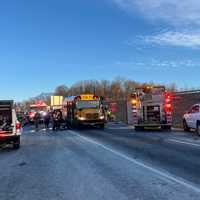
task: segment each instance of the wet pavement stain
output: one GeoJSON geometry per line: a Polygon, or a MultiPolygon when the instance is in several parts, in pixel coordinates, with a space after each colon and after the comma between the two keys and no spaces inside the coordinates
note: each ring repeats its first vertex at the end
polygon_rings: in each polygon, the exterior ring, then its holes
{"type": "Polygon", "coordinates": [[[28,164],[26,162],[22,162],[18,164],[18,166],[22,167],[28,164]]]}

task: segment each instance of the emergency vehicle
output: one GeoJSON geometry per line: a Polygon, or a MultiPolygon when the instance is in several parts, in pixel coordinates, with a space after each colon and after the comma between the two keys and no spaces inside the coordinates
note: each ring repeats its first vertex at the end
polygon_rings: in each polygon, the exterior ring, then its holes
{"type": "Polygon", "coordinates": [[[136,89],[134,93],[132,94],[131,99],[132,111],[133,123],[135,127],[135,130],[142,130],[145,128],[152,128],[154,127],[163,129],[168,130],[170,130],[172,125],[172,94],[166,90],[164,86],[147,86],[145,87],[141,87],[136,89]]]}
{"type": "Polygon", "coordinates": [[[63,104],[63,116],[66,116],[65,119],[69,125],[78,128],[83,125],[90,125],[97,126],[100,128],[104,128],[105,122],[105,115],[103,107],[101,100],[101,98],[95,95],[91,94],[84,94],[77,96],[73,96],[65,98],[63,104]]]}
{"type": "Polygon", "coordinates": [[[29,123],[33,123],[34,121],[35,116],[36,112],[39,112],[41,116],[40,122],[41,121],[42,123],[43,119],[43,118],[46,114],[47,109],[48,107],[46,103],[42,101],[38,101],[34,104],[31,104],[30,107],[30,109],[28,113],[28,119],[29,123]]]}
{"type": "Polygon", "coordinates": [[[17,118],[16,112],[14,108],[14,101],[12,100],[0,100],[0,145],[3,145],[12,144],[14,149],[19,149],[20,147],[20,137],[22,129],[21,130],[21,125],[17,118]]]}

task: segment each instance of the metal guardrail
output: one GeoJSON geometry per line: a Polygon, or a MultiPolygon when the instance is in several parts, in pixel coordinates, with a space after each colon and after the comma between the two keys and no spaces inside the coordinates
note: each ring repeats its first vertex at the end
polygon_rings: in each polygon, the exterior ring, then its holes
{"type": "Polygon", "coordinates": [[[173,93],[176,95],[192,94],[196,94],[200,93],[200,90],[187,90],[189,91],[183,91],[173,93]]]}

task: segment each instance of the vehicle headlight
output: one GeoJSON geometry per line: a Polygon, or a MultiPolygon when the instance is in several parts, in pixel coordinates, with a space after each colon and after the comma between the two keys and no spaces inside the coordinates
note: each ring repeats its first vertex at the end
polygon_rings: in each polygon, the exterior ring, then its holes
{"type": "Polygon", "coordinates": [[[43,112],[42,115],[45,116],[47,115],[47,112],[43,112]]]}
{"type": "Polygon", "coordinates": [[[78,119],[82,121],[85,120],[85,117],[78,117],[78,119]]]}
{"type": "Polygon", "coordinates": [[[100,116],[100,119],[104,119],[104,116],[100,116]]]}

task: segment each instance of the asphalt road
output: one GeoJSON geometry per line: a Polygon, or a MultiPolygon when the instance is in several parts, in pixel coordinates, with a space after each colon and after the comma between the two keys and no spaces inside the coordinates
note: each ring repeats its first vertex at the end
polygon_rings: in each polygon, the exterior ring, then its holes
{"type": "Polygon", "coordinates": [[[193,133],[184,133],[180,131],[164,132],[155,131],[135,132],[129,127],[119,124],[109,124],[105,130],[92,129],[59,131],[57,132],[47,131],[43,129],[37,132],[31,127],[25,128],[22,137],[20,150],[14,151],[8,147],[0,149],[0,200],[60,200],[110,200],[114,199],[121,200],[152,200],[156,199],[185,200],[200,199],[200,138],[196,137],[193,133]]]}

